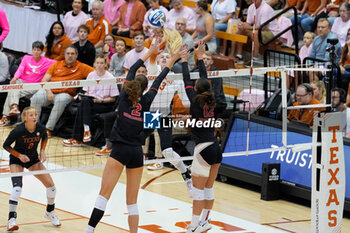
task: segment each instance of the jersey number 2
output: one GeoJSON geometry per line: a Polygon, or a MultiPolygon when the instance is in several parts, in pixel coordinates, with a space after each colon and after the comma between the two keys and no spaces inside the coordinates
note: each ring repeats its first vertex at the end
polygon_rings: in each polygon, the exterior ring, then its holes
{"type": "Polygon", "coordinates": [[[210,108],[206,105],[204,105],[203,109],[203,113],[204,117],[214,117],[214,108],[210,108]]]}
{"type": "Polygon", "coordinates": [[[135,109],[132,110],[131,114],[134,116],[140,117],[141,115],[140,110],[141,112],[142,106],[138,103],[135,108],[135,109]]]}

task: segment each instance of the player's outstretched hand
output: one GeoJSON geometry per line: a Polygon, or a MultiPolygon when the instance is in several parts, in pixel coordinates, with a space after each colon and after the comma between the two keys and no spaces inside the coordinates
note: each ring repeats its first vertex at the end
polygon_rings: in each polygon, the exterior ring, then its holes
{"type": "Polygon", "coordinates": [[[188,51],[188,46],[189,45],[185,44],[179,49],[184,51],[181,51],[180,56],[182,62],[187,62],[188,60],[188,56],[189,58],[190,51],[188,51]]]}
{"type": "Polygon", "coordinates": [[[202,59],[203,55],[205,51],[205,42],[201,40],[202,41],[199,41],[197,48],[194,49],[196,50],[194,50],[197,56],[197,57],[199,60],[202,59]]]}
{"type": "Polygon", "coordinates": [[[152,40],[152,42],[149,48],[149,49],[152,54],[156,54],[160,53],[160,47],[159,49],[161,42],[161,38],[159,37],[154,37],[152,40]]]}
{"type": "Polygon", "coordinates": [[[23,154],[20,154],[19,159],[22,161],[20,162],[26,163],[30,161],[30,159],[28,158],[29,157],[23,154]]]}

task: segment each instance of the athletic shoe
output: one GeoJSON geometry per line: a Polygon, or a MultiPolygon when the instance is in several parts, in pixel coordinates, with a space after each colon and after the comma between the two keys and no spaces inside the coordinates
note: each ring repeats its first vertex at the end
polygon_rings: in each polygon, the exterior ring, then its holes
{"type": "Polygon", "coordinates": [[[9,115],[12,116],[16,116],[20,115],[20,111],[17,104],[13,104],[9,112],[9,115]]]}
{"type": "Polygon", "coordinates": [[[204,232],[200,230],[202,229],[200,225],[195,226],[197,227],[191,227],[190,224],[186,232],[187,233],[200,233],[204,232]]]}
{"type": "Polygon", "coordinates": [[[91,134],[90,130],[86,130],[88,131],[84,131],[83,142],[86,143],[90,142],[91,140],[91,134]]]}
{"type": "Polygon", "coordinates": [[[78,147],[83,146],[83,143],[80,141],[78,141],[72,138],[68,139],[63,140],[63,145],[69,147],[78,147]]]}
{"type": "Polygon", "coordinates": [[[9,117],[5,116],[3,116],[0,120],[0,127],[6,126],[10,124],[10,120],[9,117]]]}
{"type": "Polygon", "coordinates": [[[209,219],[207,220],[203,223],[201,223],[199,224],[201,228],[201,232],[205,232],[211,229],[212,229],[212,224],[211,226],[210,221],[209,219]]]}
{"type": "Polygon", "coordinates": [[[112,149],[111,149],[106,145],[102,147],[100,151],[96,152],[96,155],[99,156],[105,156],[103,155],[109,156],[111,153],[112,149]]]}
{"type": "Polygon", "coordinates": [[[193,190],[192,179],[187,179],[185,182],[186,184],[189,198],[192,198],[193,196],[193,190]]]}
{"type": "Polygon", "coordinates": [[[16,222],[16,218],[11,218],[8,220],[7,231],[15,231],[19,229],[19,228],[16,222]]]}
{"type": "Polygon", "coordinates": [[[50,212],[48,212],[46,211],[44,215],[45,218],[51,221],[52,224],[57,227],[62,225],[61,224],[61,223],[56,214],[54,210],[50,212]]]}
{"type": "Polygon", "coordinates": [[[47,131],[46,129],[48,138],[51,138],[52,136],[51,132],[48,128],[47,131]]]}
{"type": "Polygon", "coordinates": [[[159,163],[157,162],[158,163],[153,163],[147,166],[147,169],[152,170],[158,170],[163,169],[164,165],[163,167],[163,163],[159,163]]]}

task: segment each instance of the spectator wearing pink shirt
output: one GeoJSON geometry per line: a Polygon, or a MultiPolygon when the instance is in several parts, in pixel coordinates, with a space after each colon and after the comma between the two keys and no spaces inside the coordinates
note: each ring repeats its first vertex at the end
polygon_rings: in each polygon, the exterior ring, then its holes
{"type": "Polygon", "coordinates": [[[7,19],[6,14],[4,10],[0,8],[0,43],[2,43],[4,41],[6,37],[9,32],[9,24],[7,19]]]}
{"type": "Polygon", "coordinates": [[[196,26],[197,15],[196,14],[192,9],[188,7],[183,5],[183,1],[181,0],[173,0],[172,3],[172,8],[169,12],[167,16],[167,22],[165,26],[166,27],[171,29],[175,29],[175,23],[178,17],[183,17],[186,19],[187,23],[186,32],[190,34],[194,33],[196,26]]]}
{"type": "MultiPolygon", "coordinates": [[[[55,61],[45,57],[41,56],[44,50],[44,46],[42,42],[36,40],[32,45],[32,55],[25,55],[22,60],[18,69],[13,78],[10,82],[10,84],[35,83],[41,82],[42,79],[48,69],[55,61]]],[[[14,91],[9,92],[5,101],[3,111],[3,116],[0,120],[0,126],[7,126],[10,122],[9,116],[19,115],[20,111],[18,107],[19,99],[25,96],[29,98],[38,91],[36,90],[22,90],[18,91],[12,90],[14,91]]]]}
{"type": "Polygon", "coordinates": [[[132,38],[134,33],[137,31],[142,30],[142,26],[146,9],[143,3],[139,0],[126,0],[124,4],[122,6],[120,10],[120,19],[118,24],[118,28],[117,35],[125,37],[130,37],[132,38]]]}
{"type": "Polygon", "coordinates": [[[77,33],[79,25],[85,24],[89,17],[82,10],[83,0],[74,0],[72,4],[72,6],[73,10],[66,13],[64,19],[63,18],[63,23],[66,35],[68,36],[73,43],[79,40],[78,33],[77,33]]]}
{"type": "MultiPolygon", "coordinates": [[[[135,48],[131,50],[125,55],[124,68],[125,71],[128,71],[133,64],[149,50],[144,46],[145,40],[145,36],[143,32],[139,31],[137,31],[133,36],[133,40],[135,47],[135,48]]],[[[144,63],[147,68],[148,66],[148,60],[144,63]]]]}
{"type": "Polygon", "coordinates": [[[303,41],[304,45],[301,48],[299,52],[300,61],[303,63],[303,60],[310,55],[312,48],[312,44],[315,37],[316,36],[315,33],[311,32],[306,32],[304,35],[303,41]]]}
{"type": "Polygon", "coordinates": [[[167,9],[159,4],[159,0],[147,0],[148,5],[149,3],[150,8],[146,13],[144,17],[143,24],[143,30],[146,36],[148,37],[152,35],[153,35],[153,30],[150,24],[149,25],[148,17],[153,10],[158,9],[162,11],[165,15],[167,19],[168,15],[168,13],[169,13],[167,9]]]}
{"type": "Polygon", "coordinates": [[[107,61],[109,66],[111,58],[116,52],[116,48],[115,47],[116,41],[115,37],[111,34],[107,34],[104,39],[104,43],[103,52],[106,56],[108,59],[107,61]]]}
{"type": "MultiPolygon", "coordinates": [[[[84,87],[85,95],[81,97],[80,96],[81,102],[78,108],[73,129],[72,138],[63,140],[63,146],[80,146],[84,143],[91,142],[91,134],[90,129],[92,125],[92,118],[95,113],[104,113],[112,111],[116,100],[116,97],[119,96],[119,91],[116,83],[113,85],[101,85],[84,87]]],[[[91,80],[112,79],[113,75],[106,70],[107,64],[107,59],[102,53],[96,56],[94,64],[95,71],[92,72],[88,75],[87,80],[91,80]]]]}
{"type": "Polygon", "coordinates": [[[123,0],[105,0],[104,3],[104,16],[110,23],[112,27],[112,33],[115,34],[117,33],[119,18],[120,20],[120,9],[122,5],[123,5],[125,1],[123,0]]]}
{"type": "MultiPolygon", "coordinates": [[[[254,41],[253,56],[253,62],[261,65],[263,64],[263,60],[259,58],[259,50],[260,44],[258,38],[258,31],[259,27],[273,16],[274,16],[274,11],[272,7],[262,0],[256,0],[255,3],[251,4],[248,9],[246,22],[242,22],[238,24],[238,30],[237,34],[247,35],[254,41]],[[253,30],[254,16],[255,20],[256,30],[253,39],[253,30]]],[[[262,40],[267,41],[273,38],[277,34],[278,34],[280,30],[278,26],[277,20],[275,19],[268,24],[262,31],[262,40]]],[[[242,60],[242,50],[243,44],[239,42],[237,48],[237,53],[236,57],[242,60]]],[[[234,45],[231,49],[234,50],[234,45]]],[[[250,66],[250,64],[247,65],[250,66]]]]}

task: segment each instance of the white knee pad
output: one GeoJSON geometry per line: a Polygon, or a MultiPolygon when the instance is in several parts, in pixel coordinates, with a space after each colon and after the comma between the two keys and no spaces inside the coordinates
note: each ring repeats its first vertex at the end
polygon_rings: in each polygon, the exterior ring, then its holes
{"type": "Polygon", "coordinates": [[[139,215],[138,208],[137,204],[130,204],[132,205],[127,205],[128,213],[129,216],[134,215],[139,215]]]}
{"type": "Polygon", "coordinates": [[[22,188],[18,186],[14,186],[16,187],[13,187],[10,197],[10,201],[18,202],[20,196],[22,191],[22,188]]]}
{"type": "Polygon", "coordinates": [[[54,186],[47,188],[47,198],[55,198],[56,194],[56,187],[54,186]]]}
{"type": "Polygon", "coordinates": [[[207,200],[214,200],[215,196],[214,197],[214,192],[213,188],[205,188],[204,191],[204,199],[207,200]]]}
{"type": "Polygon", "coordinates": [[[193,160],[192,164],[191,171],[192,174],[204,177],[209,177],[210,171],[210,165],[205,162],[203,158],[199,155],[196,155],[193,160]]]}
{"type": "Polygon", "coordinates": [[[194,187],[192,189],[193,196],[193,200],[200,201],[204,200],[204,190],[198,189],[194,187]]]}
{"type": "Polygon", "coordinates": [[[104,197],[100,195],[99,194],[96,200],[94,208],[95,207],[97,209],[102,210],[100,211],[105,211],[108,200],[104,197]]]}
{"type": "MultiPolygon", "coordinates": [[[[174,151],[172,147],[170,147],[163,150],[162,153],[166,159],[181,158],[179,154],[174,151]]],[[[171,161],[170,163],[177,169],[182,173],[186,172],[187,169],[183,161],[177,160],[179,161],[171,161]]]]}

